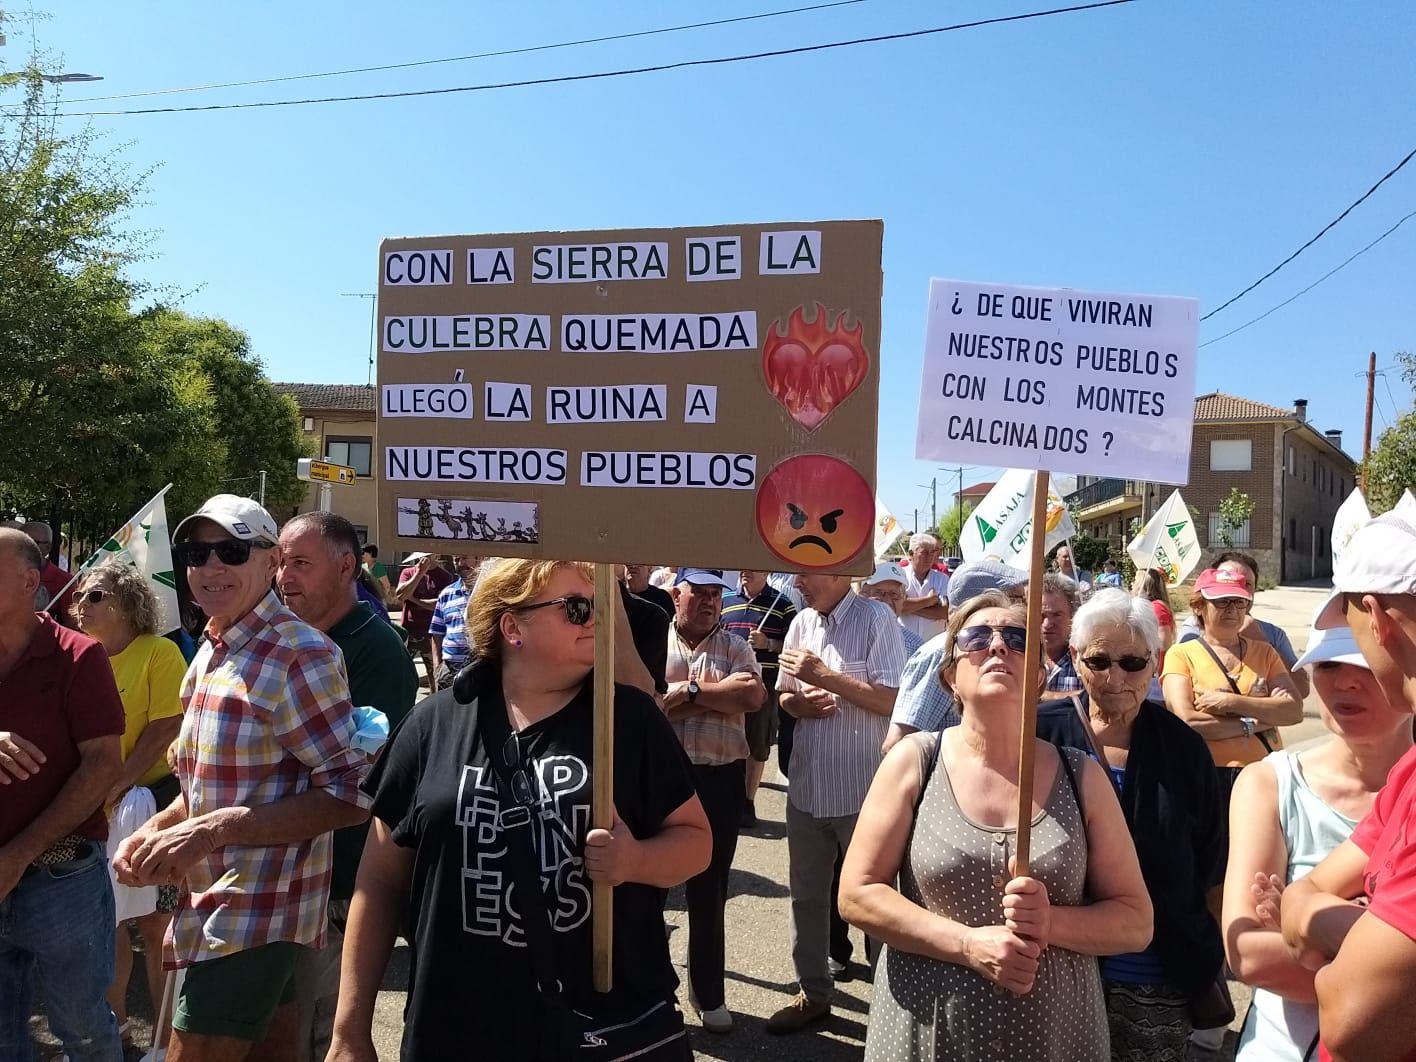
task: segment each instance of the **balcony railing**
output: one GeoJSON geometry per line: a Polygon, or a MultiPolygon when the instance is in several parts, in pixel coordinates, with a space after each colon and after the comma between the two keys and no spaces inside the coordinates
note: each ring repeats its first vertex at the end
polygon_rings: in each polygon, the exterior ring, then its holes
{"type": "Polygon", "coordinates": [[[1141,481],[1106,478],[1089,484],[1066,495],[1065,501],[1074,511],[1082,512],[1091,507],[1122,497],[1141,497],[1141,481]]]}

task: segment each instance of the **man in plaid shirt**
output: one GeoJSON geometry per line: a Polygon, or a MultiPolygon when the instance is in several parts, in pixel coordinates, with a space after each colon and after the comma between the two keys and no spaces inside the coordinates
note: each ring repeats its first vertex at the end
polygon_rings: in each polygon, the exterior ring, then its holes
{"type": "Polygon", "coordinates": [[[293,1058],[296,1022],[294,970],[300,948],[323,944],[331,871],[331,830],[365,821],[369,800],[358,790],[369,764],[349,746],[356,726],[342,659],[332,641],[286,609],[270,588],[279,555],[276,525],[265,509],[250,499],[218,494],[176,527],[174,558],[187,567],[192,596],[210,617],[206,639],[183,684],[185,720],[174,750],[182,794],[122,844],[113,860],[120,882],[143,885],[185,881],[187,890],[174,917],[168,964],[189,968],[174,1014],[174,1045],[183,1060],[293,1058]]]}

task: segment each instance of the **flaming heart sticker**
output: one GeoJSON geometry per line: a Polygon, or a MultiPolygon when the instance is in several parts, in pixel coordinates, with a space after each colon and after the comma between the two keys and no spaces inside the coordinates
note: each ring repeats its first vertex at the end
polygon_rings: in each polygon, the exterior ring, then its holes
{"type": "Polygon", "coordinates": [[[865,380],[869,367],[869,357],[862,343],[863,322],[857,321],[853,329],[846,327],[847,311],[834,312],[815,302],[813,320],[807,321],[803,306],[794,309],[784,324],[779,318],[769,328],[763,346],[763,370],[767,388],[782,405],[792,419],[808,431],[813,431],[865,380]]]}

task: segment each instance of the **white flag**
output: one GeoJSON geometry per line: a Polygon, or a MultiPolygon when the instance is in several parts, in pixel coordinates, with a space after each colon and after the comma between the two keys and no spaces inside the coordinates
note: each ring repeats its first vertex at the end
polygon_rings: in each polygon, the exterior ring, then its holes
{"type": "Polygon", "coordinates": [[[1138,569],[1158,568],[1166,572],[1167,583],[1172,586],[1180,584],[1199,564],[1201,552],[1193,519],[1178,490],[1175,490],[1136,537],[1127,546],[1127,553],[1138,569]]]}
{"type": "Polygon", "coordinates": [[[903,532],[903,528],[899,524],[894,515],[890,512],[881,499],[877,495],[875,505],[874,553],[877,562],[883,558],[890,547],[903,532]]]}
{"type": "MultiPolygon", "coordinates": [[[[965,518],[960,537],[960,548],[966,562],[995,557],[1009,565],[1028,571],[1031,562],[1033,471],[1024,469],[1009,469],[977,507],[965,518]]],[[[1046,509],[1044,553],[1077,533],[1069,511],[1059,495],[1049,487],[1046,509]]]]}
{"type": "Polygon", "coordinates": [[[165,495],[167,487],[108,539],[80,568],[81,572],[110,558],[116,558],[134,565],[145,574],[161,606],[157,634],[164,634],[177,628],[181,621],[175,581],[175,573],[165,507],[165,495]]]}
{"type": "Polygon", "coordinates": [[[1334,517],[1331,538],[1332,569],[1336,570],[1339,558],[1357,530],[1371,519],[1369,508],[1360,488],[1355,488],[1338,509],[1334,517]]]}
{"type": "Polygon", "coordinates": [[[1393,511],[1410,522],[1416,522],[1416,497],[1413,496],[1411,491],[1408,487],[1403,493],[1393,511]]]}

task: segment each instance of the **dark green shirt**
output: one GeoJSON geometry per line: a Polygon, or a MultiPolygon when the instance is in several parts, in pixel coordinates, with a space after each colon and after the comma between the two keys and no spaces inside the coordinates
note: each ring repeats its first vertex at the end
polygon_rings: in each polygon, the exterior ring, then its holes
{"type": "MultiPolygon", "coordinates": [[[[371,706],[387,714],[391,731],[401,722],[412,708],[418,692],[418,678],[414,664],[399,636],[385,620],[375,614],[366,602],[361,601],[327,633],[343,654],[354,707],[371,706]]],[[[334,831],[331,899],[351,898],[368,828],[368,822],[334,831]]]]}

